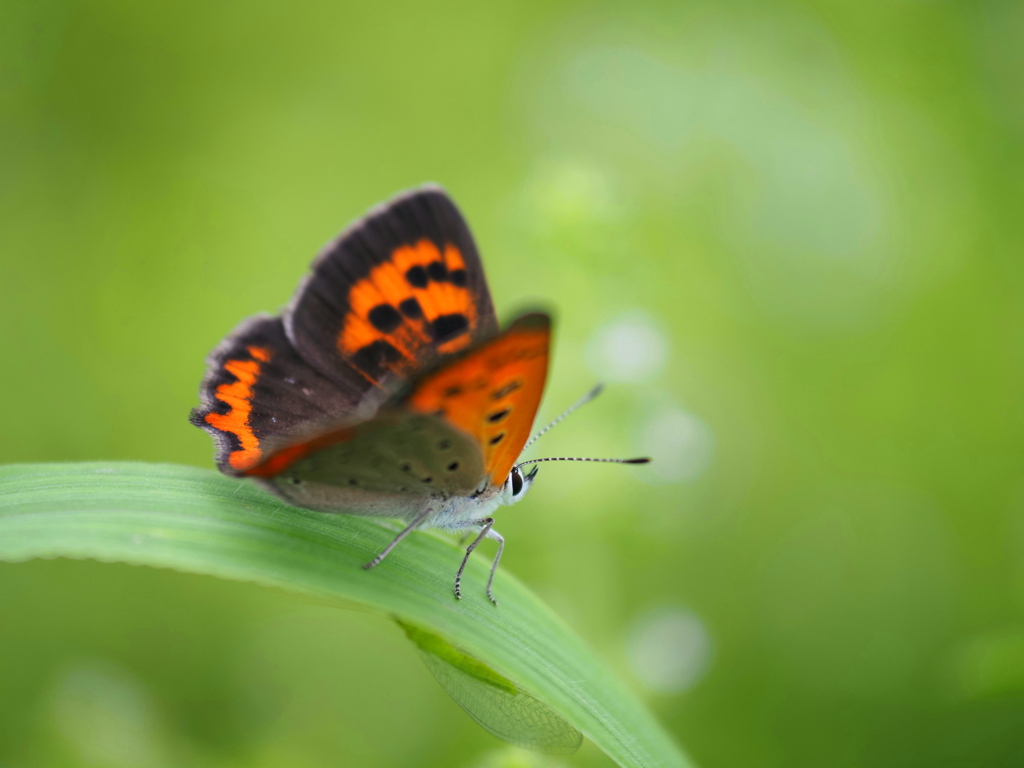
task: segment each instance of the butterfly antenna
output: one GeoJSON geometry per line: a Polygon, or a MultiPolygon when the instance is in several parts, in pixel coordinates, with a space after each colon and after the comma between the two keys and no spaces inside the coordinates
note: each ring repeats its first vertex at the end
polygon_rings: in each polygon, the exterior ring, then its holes
{"type": "Polygon", "coordinates": [[[572,413],[598,396],[602,391],[604,387],[603,383],[599,383],[590,390],[590,391],[531,438],[524,446],[522,452],[528,448],[542,436],[572,413]]]}
{"type": "Polygon", "coordinates": [[[598,458],[576,457],[551,457],[529,460],[516,464],[516,468],[531,464],[552,461],[577,461],[607,463],[634,464],[645,464],[651,461],[649,457],[627,458],[629,459],[617,458],[598,458]]]}

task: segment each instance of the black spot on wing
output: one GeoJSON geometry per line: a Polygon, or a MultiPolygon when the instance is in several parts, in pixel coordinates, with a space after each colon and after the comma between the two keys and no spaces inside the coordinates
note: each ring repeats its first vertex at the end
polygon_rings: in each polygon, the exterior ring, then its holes
{"type": "Polygon", "coordinates": [[[369,311],[368,316],[369,321],[380,331],[384,333],[390,333],[400,326],[403,321],[401,315],[394,307],[389,304],[379,304],[369,311]]]}
{"type": "Polygon", "coordinates": [[[428,264],[427,268],[427,272],[431,280],[438,282],[445,282],[449,280],[449,275],[447,267],[442,261],[435,261],[428,264]]]}
{"type": "Polygon", "coordinates": [[[506,433],[503,432],[498,434],[493,437],[489,440],[490,445],[496,445],[500,443],[505,437],[506,433]]]}
{"type": "Polygon", "coordinates": [[[427,270],[422,266],[418,265],[412,267],[406,271],[405,276],[407,282],[412,286],[416,288],[425,288],[429,281],[427,270]]]}
{"type": "Polygon", "coordinates": [[[505,407],[505,409],[492,413],[487,416],[487,420],[491,423],[498,423],[509,415],[511,409],[505,407]]]}
{"type": "Polygon", "coordinates": [[[379,379],[390,366],[402,359],[402,355],[393,345],[383,340],[377,340],[359,349],[352,357],[353,364],[374,379],[379,379]]]}
{"type": "Polygon", "coordinates": [[[434,339],[438,341],[442,341],[468,331],[469,325],[467,317],[460,313],[439,315],[431,324],[431,328],[434,339]]]}
{"type": "Polygon", "coordinates": [[[466,270],[462,269],[456,269],[449,272],[449,277],[452,284],[458,287],[466,287],[468,280],[466,270]]]}
{"type": "Polygon", "coordinates": [[[423,312],[421,306],[416,298],[409,298],[402,301],[399,305],[399,309],[404,316],[413,319],[418,319],[423,317],[423,312]]]}

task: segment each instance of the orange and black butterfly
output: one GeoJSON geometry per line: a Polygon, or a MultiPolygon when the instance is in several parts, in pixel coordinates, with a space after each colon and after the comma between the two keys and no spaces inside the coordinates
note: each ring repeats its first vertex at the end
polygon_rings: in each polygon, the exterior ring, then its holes
{"type": "Polygon", "coordinates": [[[516,461],[527,443],[547,377],[551,322],[545,313],[524,314],[500,331],[478,252],[464,219],[444,190],[430,185],[400,196],[356,222],[325,248],[281,316],[260,315],[244,321],[211,353],[192,422],[214,436],[218,468],[227,475],[253,478],[291,504],[317,510],[403,519],[409,525],[366,568],[375,566],[410,532],[422,526],[477,533],[456,576],[455,595],[469,554],[485,536],[499,544],[487,588],[489,598],[504,539],[493,529],[492,511],[523,498],[538,470],[523,473],[516,461]]]}

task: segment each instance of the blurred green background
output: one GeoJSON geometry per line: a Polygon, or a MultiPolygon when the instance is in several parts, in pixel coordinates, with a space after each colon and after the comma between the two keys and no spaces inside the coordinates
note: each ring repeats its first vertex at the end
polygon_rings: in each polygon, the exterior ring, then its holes
{"type": "MultiPolygon", "coordinates": [[[[207,353],[242,317],[284,305],[318,247],[370,206],[424,180],[441,182],[461,205],[477,236],[501,316],[538,302],[557,311],[556,357],[543,415],[555,414],[599,378],[611,385],[604,396],[539,443],[540,455],[654,455],[650,467],[544,466],[528,503],[500,513],[508,569],[540,593],[638,691],[700,766],[1024,766],[1024,5],[1019,2],[608,2],[316,4],[7,0],[0,10],[0,352],[4,365],[0,462],[130,459],[212,466],[210,439],[187,423],[207,353]]],[[[553,761],[510,750],[479,729],[434,683],[398,630],[380,617],[350,613],[247,585],[126,566],[57,561],[0,566],[0,766],[608,766],[594,747],[553,761]]]]}

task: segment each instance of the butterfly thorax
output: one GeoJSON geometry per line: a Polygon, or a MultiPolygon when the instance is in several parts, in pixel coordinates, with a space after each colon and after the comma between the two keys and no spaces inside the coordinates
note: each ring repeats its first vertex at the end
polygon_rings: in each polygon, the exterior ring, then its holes
{"type": "Polygon", "coordinates": [[[448,504],[424,522],[424,527],[433,527],[445,530],[455,531],[464,529],[474,522],[491,516],[504,502],[500,488],[491,487],[477,496],[452,498],[448,504]]]}

